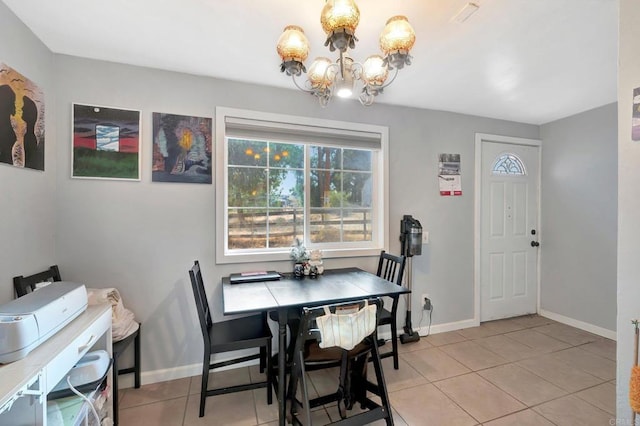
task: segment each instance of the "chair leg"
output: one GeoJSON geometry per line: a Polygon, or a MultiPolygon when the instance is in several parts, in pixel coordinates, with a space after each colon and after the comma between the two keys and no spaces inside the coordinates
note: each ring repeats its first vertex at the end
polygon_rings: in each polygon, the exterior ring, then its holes
{"type": "Polygon", "coordinates": [[[396,321],[395,317],[394,317],[390,327],[391,328],[392,340],[392,348],[394,368],[396,370],[400,369],[399,368],[398,344],[396,321]]]}
{"type": "Polygon", "coordinates": [[[141,372],[141,341],[140,343],[141,335],[141,330],[139,325],[138,333],[134,341],[134,385],[135,389],[140,388],[141,384],[141,378],[140,380],[141,372]]]}
{"type": "Polygon", "coordinates": [[[300,368],[299,361],[297,361],[303,357],[298,358],[297,354],[294,353],[289,377],[289,381],[287,385],[287,389],[285,395],[285,400],[290,402],[290,407],[291,423],[295,424],[296,415],[299,408],[300,408],[296,397],[298,387],[298,383],[300,378],[300,368]]]}
{"type": "Polygon", "coordinates": [[[391,413],[391,409],[387,390],[382,368],[380,356],[377,345],[374,343],[372,346],[372,355],[374,367],[375,372],[376,376],[378,391],[377,393],[381,401],[381,405],[386,412],[387,416],[385,420],[387,426],[393,426],[393,419],[391,413]]]}
{"type": "Polygon", "coordinates": [[[262,373],[264,372],[266,365],[266,356],[267,358],[266,352],[266,348],[265,346],[261,346],[259,350],[260,350],[260,354],[259,361],[260,361],[259,368],[259,372],[262,373]]]}
{"type": "Polygon", "coordinates": [[[203,367],[201,385],[200,404],[199,413],[199,417],[204,417],[206,397],[207,397],[208,382],[209,372],[210,354],[207,352],[204,357],[203,363],[203,367]]]}
{"type": "Polygon", "coordinates": [[[302,386],[302,397],[304,402],[305,416],[306,425],[312,425],[311,421],[309,397],[307,380],[306,379],[306,374],[304,364],[304,354],[301,352],[298,354],[300,363],[300,370],[299,368],[301,382],[302,386]]]}
{"type": "Polygon", "coordinates": [[[272,350],[272,344],[271,340],[268,340],[266,350],[266,364],[267,386],[267,399],[268,405],[271,405],[273,401],[271,400],[273,399],[272,395],[273,391],[272,387],[273,379],[273,373],[272,358],[271,354],[272,350]]]}
{"type": "Polygon", "coordinates": [[[119,412],[118,403],[118,366],[117,362],[119,354],[114,352],[112,355],[113,362],[112,367],[112,388],[113,410],[113,422],[114,426],[118,426],[118,410],[119,412]]]}

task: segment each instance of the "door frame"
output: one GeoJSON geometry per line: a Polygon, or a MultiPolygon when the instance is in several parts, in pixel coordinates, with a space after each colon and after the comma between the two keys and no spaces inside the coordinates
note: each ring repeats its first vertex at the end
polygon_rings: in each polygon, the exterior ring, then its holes
{"type": "MultiPolygon", "coordinates": [[[[537,199],[537,220],[536,229],[538,233],[537,239],[540,240],[541,231],[541,177],[542,173],[541,160],[541,153],[542,149],[541,140],[481,133],[475,133],[475,168],[474,191],[474,318],[473,320],[475,325],[480,325],[481,293],[481,216],[482,198],[481,194],[482,188],[482,152],[483,142],[494,142],[507,144],[533,146],[538,147],[538,163],[539,167],[537,184],[538,188],[536,199],[537,199]]],[[[537,263],[536,302],[536,311],[540,313],[540,296],[541,250],[538,249],[537,263]]]]}

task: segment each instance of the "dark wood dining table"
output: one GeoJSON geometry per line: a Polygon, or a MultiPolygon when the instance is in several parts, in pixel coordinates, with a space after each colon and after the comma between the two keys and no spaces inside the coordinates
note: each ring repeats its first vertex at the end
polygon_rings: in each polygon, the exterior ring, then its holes
{"type": "Polygon", "coordinates": [[[283,274],[281,280],[231,284],[228,277],[222,278],[223,298],[223,311],[225,315],[273,311],[277,312],[278,324],[278,367],[277,394],[279,418],[279,425],[284,426],[286,418],[285,385],[286,337],[288,314],[293,308],[310,307],[380,296],[394,296],[411,292],[407,288],[393,283],[358,268],[346,268],[342,269],[325,270],[324,274],[314,277],[295,278],[290,274],[283,274]]]}

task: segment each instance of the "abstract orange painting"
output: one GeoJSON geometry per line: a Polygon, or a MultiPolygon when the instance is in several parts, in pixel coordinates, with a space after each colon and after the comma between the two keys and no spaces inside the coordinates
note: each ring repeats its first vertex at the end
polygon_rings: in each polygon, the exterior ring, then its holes
{"type": "Polygon", "coordinates": [[[44,110],[44,96],[42,90],[33,82],[12,68],[0,62],[0,162],[19,167],[44,170],[45,119],[44,110]]]}

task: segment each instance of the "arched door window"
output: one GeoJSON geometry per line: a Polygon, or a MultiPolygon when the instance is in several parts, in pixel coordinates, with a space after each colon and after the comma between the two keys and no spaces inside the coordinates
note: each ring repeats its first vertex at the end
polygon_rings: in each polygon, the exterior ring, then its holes
{"type": "Polygon", "coordinates": [[[497,175],[504,175],[519,176],[526,175],[526,169],[521,159],[516,155],[512,153],[503,153],[497,157],[493,164],[492,170],[492,174],[497,175]]]}

